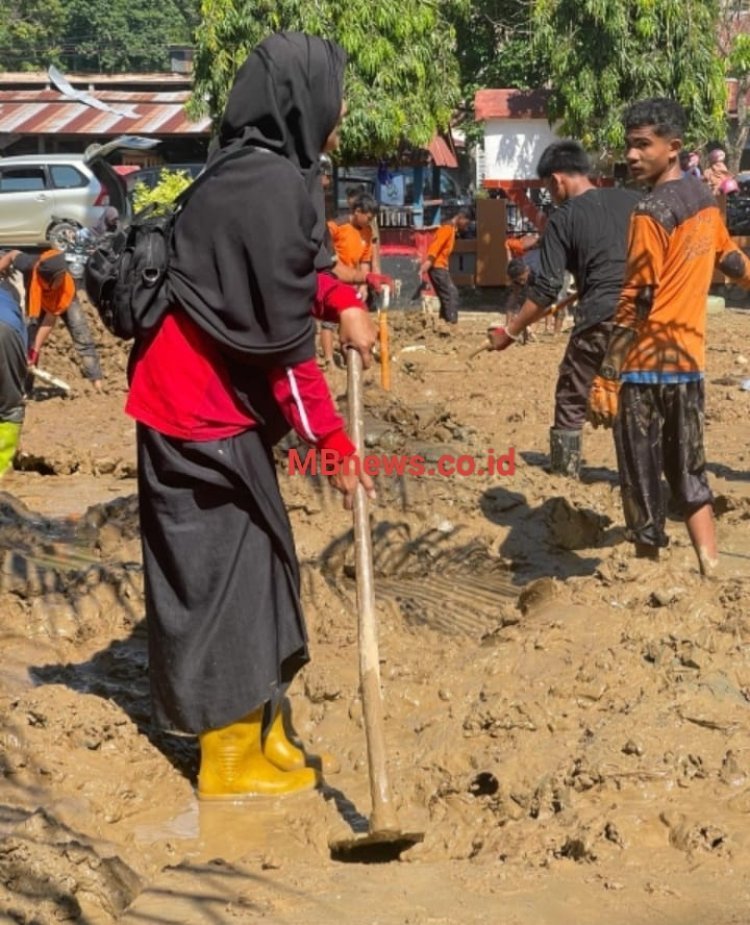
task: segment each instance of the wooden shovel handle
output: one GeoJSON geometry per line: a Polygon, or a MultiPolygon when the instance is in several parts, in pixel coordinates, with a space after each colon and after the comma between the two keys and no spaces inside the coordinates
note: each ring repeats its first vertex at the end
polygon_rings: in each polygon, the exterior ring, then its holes
{"type": "MultiPolygon", "coordinates": [[[[384,731],[376,612],[375,607],[372,549],[367,496],[364,487],[358,484],[354,500],[354,522],[360,682],[368,757],[372,811],[370,822],[370,833],[392,831],[398,828],[388,780],[384,731]]],[[[353,348],[347,351],[348,395],[348,411],[350,435],[362,460],[364,447],[364,423],[362,393],[362,362],[360,354],[353,348]]]]}

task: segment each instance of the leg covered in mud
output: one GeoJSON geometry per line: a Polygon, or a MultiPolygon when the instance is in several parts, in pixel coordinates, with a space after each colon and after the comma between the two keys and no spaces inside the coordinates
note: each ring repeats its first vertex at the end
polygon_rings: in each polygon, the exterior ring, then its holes
{"type": "Polygon", "coordinates": [[[659,549],[669,545],[665,530],[667,503],[661,476],[665,475],[675,504],[683,515],[703,573],[714,570],[718,560],[712,511],[712,497],[707,479],[703,443],[703,382],[697,381],[675,384],[651,384],[622,383],[619,412],[615,421],[614,432],[625,520],[629,536],[636,546],[636,555],[655,559],[659,549]]]}
{"type": "Polygon", "coordinates": [[[554,425],[550,432],[550,449],[551,471],[577,479],[580,474],[582,431],[585,422],[588,397],[592,382],[598,371],[605,353],[611,324],[602,323],[571,337],[559,369],[555,395],[554,425]]]}
{"type": "Polygon", "coordinates": [[[102,371],[97,350],[91,334],[89,325],[82,307],[78,301],[74,300],[64,314],[63,319],[76,349],[81,359],[84,376],[95,384],[99,384],[103,378],[102,371]]]}

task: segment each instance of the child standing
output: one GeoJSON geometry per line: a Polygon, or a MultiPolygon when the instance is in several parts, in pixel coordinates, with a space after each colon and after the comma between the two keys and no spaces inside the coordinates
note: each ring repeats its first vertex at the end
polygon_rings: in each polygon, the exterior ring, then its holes
{"type": "Polygon", "coordinates": [[[715,266],[730,278],[750,287],[750,262],[730,239],[713,195],[699,179],[682,178],[679,157],[687,119],[681,105],[669,99],[649,99],[633,104],[625,114],[626,158],[632,177],[652,190],[638,205],[631,220],[625,278],[606,355],[590,392],[589,415],[594,425],[614,426],[619,475],[626,524],[638,558],[658,559],[659,549],[669,544],[665,531],[666,501],[660,481],[664,472],[673,497],[680,505],[702,574],[711,574],[719,564],[711,495],[707,479],[703,435],[706,302],[715,266]]]}

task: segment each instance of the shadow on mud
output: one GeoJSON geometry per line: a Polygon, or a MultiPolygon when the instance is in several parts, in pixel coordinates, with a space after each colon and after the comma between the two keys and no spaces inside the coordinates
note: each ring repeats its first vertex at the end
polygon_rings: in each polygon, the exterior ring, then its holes
{"type": "Polygon", "coordinates": [[[549,498],[536,508],[531,507],[523,494],[496,485],[482,493],[479,504],[484,516],[495,525],[507,528],[507,534],[497,547],[503,558],[510,561],[514,570],[514,583],[521,585],[540,577],[566,578],[593,575],[602,561],[599,555],[580,555],[579,551],[589,551],[619,544],[624,540],[623,528],[613,527],[609,516],[571,502],[561,496],[549,498]]]}
{"type": "Polygon", "coordinates": [[[79,693],[93,694],[116,704],[131,719],[138,729],[171,763],[186,778],[194,780],[197,774],[198,756],[197,741],[194,737],[169,733],[155,727],[151,722],[146,625],[145,618],[135,626],[128,638],[111,641],[108,646],[84,662],[30,667],[29,673],[36,684],[61,684],[79,693]]]}

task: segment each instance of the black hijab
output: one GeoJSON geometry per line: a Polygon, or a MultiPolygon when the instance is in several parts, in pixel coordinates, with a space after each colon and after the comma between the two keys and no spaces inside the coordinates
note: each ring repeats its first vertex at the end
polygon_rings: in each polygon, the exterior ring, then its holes
{"type": "Polygon", "coordinates": [[[231,356],[259,366],[288,365],[314,356],[314,329],[310,312],[316,286],[315,266],[326,234],[323,196],[319,176],[319,154],[337,122],[341,111],[345,53],[336,43],[301,33],[273,34],[254,49],[238,73],[220,124],[219,145],[206,166],[212,173],[190,199],[177,221],[168,279],[175,301],[231,356]]]}

